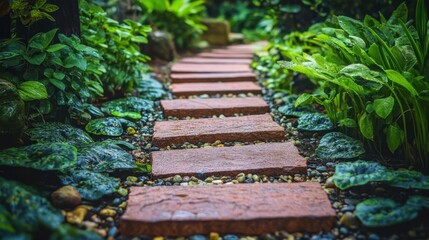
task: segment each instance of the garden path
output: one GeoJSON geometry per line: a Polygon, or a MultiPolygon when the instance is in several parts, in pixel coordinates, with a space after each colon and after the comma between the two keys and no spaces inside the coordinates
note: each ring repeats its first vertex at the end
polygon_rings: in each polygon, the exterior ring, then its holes
{"type": "MultiPolygon", "coordinates": [[[[254,45],[235,45],[220,49],[216,49],[183,59],[173,65],[171,74],[173,95],[177,99],[161,101],[165,117],[189,117],[193,119],[156,122],[154,129],[153,145],[166,149],[152,153],[152,173],[155,178],[172,177],[178,175],[202,178],[209,176],[234,176],[241,173],[263,174],[269,176],[276,176],[284,174],[306,174],[307,168],[306,161],[291,142],[286,142],[284,129],[272,120],[267,103],[261,97],[221,98],[185,98],[193,95],[242,94],[262,94],[262,89],[256,82],[256,77],[249,66],[254,50],[254,45]],[[176,144],[205,142],[212,143],[217,141],[224,142],[230,141],[243,142],[263,141],[265,144],[253,144],[242,146],[206,148],[178,150],[166,150],[167,145],[176,144]],[[210,118],[221,114],[228,117],[220,118],[210,118]]],[[[214,180],[211,185],[199,186],[179,186],[131,187],[126,213],[121,217],[120,230],[123,235],[182,236],[196,234],[222,233],[259,234],[283,230],[290,232],[301,231],[317,232],[331,229],[335,222],[336,214],[320,184],[316,182],[289,183],[239,184],[218,185],[214,180]]]]}

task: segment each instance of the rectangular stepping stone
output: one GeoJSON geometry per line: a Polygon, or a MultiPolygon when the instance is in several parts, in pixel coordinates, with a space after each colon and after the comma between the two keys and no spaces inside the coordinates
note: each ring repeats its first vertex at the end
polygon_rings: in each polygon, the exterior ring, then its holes
{"type": "Polygon", "coordinates": [[[180,117],[178,118],[187,117],[209,117],[215,115],[231,116],[237,113],[246,115],[267,113],[269,110],[268,104],[261,98],[253,97],[247,98],[222,98],[200,99],[186,99],[164,100],[161,101],[161,105],[164,111],[164,115],[167,117],[180,117]]]}
{"type": "Polygon", "coordinates": [[[246,59],[252,59],[253,57],[253,55],[240,53],[218,53],[208,52],[204,52],[195,55],[196,57],[211,58],[234,58],[241,59],[239,58],[246,59]]]}
{"type": "Polygon", "coordinates": [[[307,170],[306,160],[299,153],[296,147],[289,141],[284,143],[271,143],[231,147],[222,147],[193,149],[162,151],[152,152],[151,158],[152,160],[152,175],[156,178],[163,178],[177,175],[186,176],[206,177],[214,175],[217,176],[235,176],[240,173],[248,173],[271,176],[277,176],[285,174],[306,174],[307,170]]]}
{"type": "Polygon", "coordinates": [[[187,58],[183,58],[177,63],[184,63],[203,64],[244,64],[248,65],[251,64],[252,60],[248,59],[233,59],[213,58],[208,58],[190,57],[185,57],[187,58]]]}
{"type": "Polygon", "coordinates": [[[155,123],[152,141],[153,145],[159,147],[166,147],[172,144],[182,144],[186,142],[195,144],[199,142],[212,143],[218,140],[223,142],[240,141],[244,142],[261,141],[275,141],[284,139],[284,129],[275,122],[268,113],[263,115],[255,115],[236,117],[201,119],[171,121],[157,122],[155,123]]]}
{"type": "Polygon", "coordinates": [[[173,83],[179,83],[200,82],[226,82],[249,81],[256,81],[256,76],[254,73],[248,72],[243,72],[241,73],[206,73],[176,74],[171,74],[170,77],[172,79],[173,83]]]}
{"type": "Polygon", "coordinates": [[[171,71],[173,73],[218,73],[239,72],[251,72],[251,67],[247,64],[201,64],[181,63],[176,63],[172,66],[171,71]]]}
{"type": "Polygon", "coordinates": [[[239,94],[244,93],[244,94],[248,93],[259,94],[262,92],[262,88],[254,82],[246,81],[244,82],[223,82],[201,83],[178,83],[172,84],[172,92],[174,96],[188,96],[206,94],[212,95],[219,94],[239,94]]]}
{"type": "Polygon", "coordinates": [[[150,187],[131,187],[126,210],[120,221],[120,232],[125,235],[130,236],[148,235],[155,236],[185,236],[197,234],[203,234],[207,235],[212,232],[223,234],[233,233],[247,235],[256,235],[283,230],[289,232],[313,232],[328,231],[334,226],[336,219],[336,213],[332,208],[326,194],[318,182],[305,182],[303,183],[285,183],[243,184],[206,186],[182,186],[170,187],[166,186],[150,187]]]}
{"type": "Polygon", "coordinates": [[[252,58],[254,54],[252,50],[242,49],[213,49],[208,53],[223,54],[227,55],[231,54],[235,55],[237,54],[245,56],[249,56],[247,57],[252,58]]]}

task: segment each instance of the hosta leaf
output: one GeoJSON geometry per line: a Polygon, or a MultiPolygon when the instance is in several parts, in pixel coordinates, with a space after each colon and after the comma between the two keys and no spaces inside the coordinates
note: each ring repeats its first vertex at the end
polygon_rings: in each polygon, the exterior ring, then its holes
{"type": "Polygon", "coordinates": [[[298,124],[297,129],[307,131],[328,131],[333,129],[333,123],[327,115],[325,115],[318,113],[309,113],[311,114],[306,114],[302,116],[298,119],[298,124]]]}
{"type": "Polygon", "coordinates": [[[128,170],[135,169],[136,166],[131,155],[113,142],[93,142],[95,143],[82,144],[77,146],[78,151],[76,167],[81,169],[88,170],[95,172],[99,172],[106,173],[113,172],[119,170],[128,170]]]}
{"type": "Polygon", "coordinates": [[[103,197],[111,195],[116,192],[117,188],[121,185],[119,179],[107,176],[103,174],[90,171],[82,170],[71,170],[59,177],[64,185],[70,185],[75,186],[78,190],[82,198],[86,200],[98,200],[103,197]]]}
{"type": "Polygon", "coordinates": [[[393,97],[392,96],[388,96],[390,97],[375,99],[374,102],[374,107],[376,114],[380,117],[384,119],[386,119],[393,109],[395,101],[393,97]]]}
{"type": "Polygon", "coordinates": [[[102,111],[112,115],[120,117],[125,116],[130,117],[136,119],[140,119],[141,117],[140,113],[144,111],[153,111],[154,103],[151,101],[136,97],[128,97],[126,98],[118,99],[103,103],[102,111]]]}
{"type": "Polygon", "coordinates": [[[393,172],[389,170],[385,167],[376,162],[370,162],[360,160],[353,162],[337,163],[335,173],[333,176],[333,181],[339,189],[344,190],[353,187],[366,185],[370,182],[388,182],[394,180],[395,176],[393,172]]]}
{"type": "Polygon", "coordinates": [[[20,148],[10,148],[0,152],[0,165],[12,167],[18,167],[31,168],[44,171],[52,170],[53,171],[63,171],[70,167],[74,166],[77,159],[77,155],[76,148],[68,144],[60,143],[52,143],[48,144],[36,144],[20,148]]]}
{"type": "Polygon", "coordinates": [[[409,221],[416,218],[420,209],[410,204],[402,205],[396,202],[391,199],[385,198],[371,198],[357,204],[355,214],[364,225],[368,227],[382,227],[389,226],[409,221]]]}
{"type": "Polygon", "coordinates": [[[355,158],[365,153],[365,150],[361,142],[350,137],[342,133],[338,132],[332,132],[334,133],[329,133],[323,136],[318,147],[316,151],[317,156],[323,158],[340,159],[344,159],[355,158]]]}
{"type": "Polygon", "coordinates": [[[131,127],[135,127],[137,126],[133,123],[127,120],[120,118],[113,117],[109,117],[107,118],[101,118],[92,120],[86,125],[85,130],[90,133],[95,135],[114,136],[119,136],[123,134],[124,130],[124,128],[131,127]]]}
{"type": "Polygon", "coordinates": [[[46,99],[48,98],[48,96],[46,88],[41,82],[35,81],[25,81],[18,86],[18,92],[22,100],[27,101],[37,100],[46,99]]]}
{"type": "Polygon", "coordinates": [[[78,128],[72,127],[71,125],[60,123],[46,123],[42,124],[38,124],[27,132],[31,140],[41,143],[53,143],[57,142],[67,143],[73,145],[93,142],[92,138],[88,134],[82,130],[78,128]]]}

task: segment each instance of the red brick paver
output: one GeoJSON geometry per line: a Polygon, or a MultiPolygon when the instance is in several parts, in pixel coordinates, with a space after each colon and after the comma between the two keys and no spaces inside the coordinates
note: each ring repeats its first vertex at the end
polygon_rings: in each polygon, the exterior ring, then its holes
{"type": "Polygon", "coordinates": [[[211,186],[191,186],[164,187],[131,187],[127,208],[120,221],[120,232],[125,235],[132,236],[144,235],[161,236],[183,236],[195,234],[208,234],[213,231],[221,234],[230,233],[253,235],[282,230],[293,232],[301,231],[316,232],[329,230],[335,224],[335,213],[326,195],[319,183],[311,182],[303,183],[288,183],[246,184],[211,186]]]}
{"type": "Polygon", "coordinates": [[[249,54],[237,53],[217,53],[209,52],[206,52],[195,55],[198,57],[209,58],[234,58],[241,59],[239,58],[248,59],[252,59],[253,57],[253,56],[249,54]]]}
{"type": "Polygon", "coordinates": [[[263,114],[269,111],[268,105],[262,98],[252,97],[247,98],[222,98],[200,99],[186,99],[164,100],[161,101],[161,105],[164,111],[164,115],[167,117],[171,116],[180,118],[189,116],[194,117],[209,117],[215,115],[220,115],[231,116],[237,113],[248,115],[253,114],[263,114]]]}
{"type": "Polygon", "coordinates": [[[212,95],[219,94],[233,94],[248,93],[259,94],[262,92],[262,88],[253,82],[212,82],[210,83],[180,83],[172,84],[172,92],[174,96],[188,96],[206,94],[212,95]]]}
{"type": "Polygon", "coordinates": [[[169,177],[175,175],[205,177],[214,175],[221,176],[234,176],[242,172],[245,173],[261,174],[270,176],[274,175],[293,174],[306,174],[307,170],[306,160],[299,154],[297,148],[290,142],[284,143],[272,143],[242,146],[192,149],[164,151],[152,152],[152,171],[153,177],[158,178],[169,177]]]}
{"type": "Polygon", "coordinates": [[[209,119],[180,120],[174,121],[156,122],[154,128],[152,142],[154,146],[163,147],[173,144],[183,144],[184,142],[195,143],[202,142],[207,143],[211,143],[219,140],[223,142],[232,141],[240,141],[244,142],[272,140],[282,140],[284,137],[284,132],[283,128],[273,121],[269,114],[265,114],[263,115],[254,115],[238,117],[219,118],[209,119]]]}
{"type": "Polygon", "coordinates": [[[173,83],[179,83],[200,82],[226,82],[249,81],[255,81],[257,76],[253,73],[249,72],[244,72],[242,73],[202,73],[180,74],[171,74],[170,78],[172,79],[173,83]]]}
{"type": "Polygon", "coordinates": [[[251,69],[248,64],[202,64],[182,63],[176,63],[172,66],[171,71],[173,73],[219,73],[240,72],[251,72],[251,69]]]}
{"type": "Polygon", "coordinates": [[[185,63],[204,64],[245,64],[249,65],[252,61],[253,60],[247,59],[232,59],[212,58],[208,58],[190,57],[186,57],[188,58],[184,58],[180,59],[178,63],[185,63]]]}

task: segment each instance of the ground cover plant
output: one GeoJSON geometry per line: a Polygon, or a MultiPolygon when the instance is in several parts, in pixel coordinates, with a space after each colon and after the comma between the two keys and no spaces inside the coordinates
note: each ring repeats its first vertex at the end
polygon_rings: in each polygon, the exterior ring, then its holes
{"type": "MultiPolygon", "coordinates": [[[[278,50],[287,61],[278,63],[287,69],[305,75],[318,88],[313,94],[302,94],[295,103],[295,107],[314,102],[323,106],[330,118],[347,132],[362,139],[373,151],[384,152],[389,151],[423,169],[428,169],[428,150],[427,97],[428,87],[426,66],[428,57],[427,50],[428,43],[427,28],[427,19],[423,1],[418,2],[414,22],[409,21],[406,4],[401,4],[387,20],[383,16],[380,20],[367,16],[363,22],[344,16],[334,17],[322,25],[318,24],[304,33],[295,33],[285,37],[284,50],[294,48],[295,51],[283,53],[281,45],[278,50]],[[291,41],[295,36],[299,36],[296,41],[291,41]]],[[[278,89],[291,83],[292,74],[284,73],[280,80],[268,72],[267,85],[278,89]]]]}

